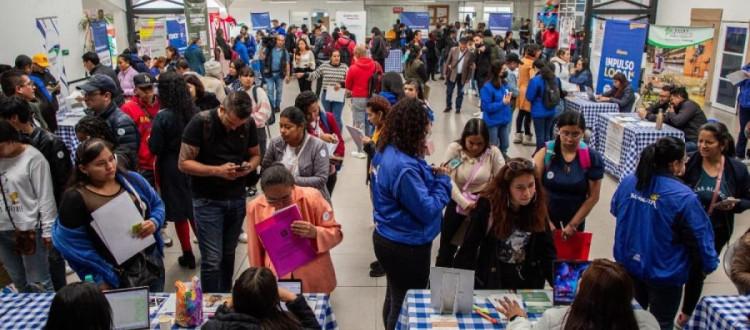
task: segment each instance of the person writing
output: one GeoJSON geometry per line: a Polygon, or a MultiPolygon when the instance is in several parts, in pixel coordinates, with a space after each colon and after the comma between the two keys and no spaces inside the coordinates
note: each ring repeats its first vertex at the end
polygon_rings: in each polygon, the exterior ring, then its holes
{"type": "Polygon", "coordinates": [[[314,292],[331,293],[336,287],[336,276],[329,251],[339,244],[343,239],[343,234],[340,226],[335,219],[332,207],[317,189],[310,187],[301,187],[296,185],[294,177],[284,164],[276,163],[264,169],[260,182],[263,195],[248,203],[247,210],[248,255],[250,266],[267,267],[275,272],[275,268],[256,232],[255,225],[269,218],[277,211],[292,205],[297,205],[303,218],[293,222],[291,226],[291,233],[310,240],[312,246],[316,253],[315,259],[288,274],[275,274],[284,278],[302,279],[303,292],[314,292]]]}
{"type": "Polygon", "coordinates": [[[463,237],[465,219],[476,206],[478,195],[498,172],[505,163],[502,153],[496,146],[490,144],[489,130],[481,119],[472,118],[465,125],[460,139],[449,144],[444,158],[450,170],[452,188],[451,193],[451,200],[446,208],[441,228],[440,246],[435,266],[442,267],[452,267],[457,245],[461,245],[460,240],[453,240],[455,236],[463,237]],[[453,244],[455,241],[459,244],[453,244]]]}
{"type": "Polygon", "coordinates": [[[547,142],[534,156],[536,174],[541,180],[546,193],[549,198],[547,206],[549,211],[550,220],[555,227],[563,231],[563,238],[572,236],[578,231],[584,231],[585,219],[599,200],[602,179],[604,175],[604,162],[602,156],[583,142],[583,138],[586,126],[583,114],[576,111],[565,111],[558,117],[557,126],[559,133],[555,140],[547,142]]]}
{"type": "Polygon", "coordinates": [[[552,283],[553,273],[553,263],[556,255],[551,233],[547,224],[548,218],[545,193],[536,187],[541,187],[541,182],[535,175],[533,161],[521,158],[513,158],[507,162],[482,193],[470,217],[470,224],[463,243],[455,257],[454,266],[458,268],[476,270],[475,287],[479,289],[543,289],[545,280],[552,283]]]}
{"type": "Polygon", "coordinates": [[[620,112],[630,112],[635,101],[635,95],[632,87],[626,76],[622,73],[618,72],[613,77],[613,87],[596,98],[598,102],[605,102],[617,104],[620,112]]]}
{"type": "Polygon", "coordinates": [[[94,137],[82,143],[76,151],[76,168],[71,187],[64,193],[59,209],[59,221],[53,225],[53,243],[81,279],[90,274],[100,289],[125,288],[139,286],[148,286],[151,292],[162,292],[164,288],[163,243],[159,230],[164,224],[164,206],[160,198],[146,180],[136,172],[119,168],[110,143],[94,137]],[[92,212],[124,193],[135,205],[143,220],[137,223],[132,234],[141,239],[152,236],[156,242],[121,264],[118,263],[110,250],[94,228],[92,212]],[[149,269],[144,274],[142,269],[149,269]]]}
{"type": "Polygon", "coordinates": [[[337,180],[337,174],[340,170],[345,156],[345,148],[343,139],[340,128],[337,124],[332,113],[323,111],[320,107],[317,97],[313,91],[306,91],[299,94],[295,100],[295,107],[302,109],[306,116],[306,120],[308,124],[307,129],[308,133],[320,139],[327,144],[328,150],[334,148],[333,154],[329,155],[330,163],[330,170],[326,184],[326,188],[331,196],[337,180]]]}
{"type": "Polygon", "coordinates": [[[710,273],[716,269],[719,263],[714,246],[714,237],[709,220],[696,194],[676,178],[685,172],[685,143],[675,137],[663,137],[643,150],[635,173],[624,178],[613,195],[610,212],[616,219],[614,247],[614,259],[627,270],[634,283],[636,301],[655,316],[662,330],[672,329],[674,318],[680,304],[683,286],[688,279],[691,263],[696,263],[703,273],[710,273]]]}

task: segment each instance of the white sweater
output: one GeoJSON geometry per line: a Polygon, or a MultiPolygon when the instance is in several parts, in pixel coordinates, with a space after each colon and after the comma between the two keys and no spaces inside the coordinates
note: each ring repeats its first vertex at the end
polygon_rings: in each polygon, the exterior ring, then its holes
{"type": "MultiPolygon", "coordinates": [[[[570,307],[568,306],[549,309],[543,313],[542,317],[538,320],[536,324],[532,326],[531,322],[527,318],[517,317],[514,321],[509,323],[507,329],[510,330],[520,330],[541,329],[558,330],[563,329],[565,318],[570,307]]],[[[658,322],[652,314],[644,310],[634,310],[635,317],[638,324],[638,328],[642,330],[659,330],[660,328],[658,322]]]]}
{"type": "MultiPolygon", "coordinates": [[[[57,216],[57,209],[54,197],[50,171],[48,163],[42,154],[32,146],[27,145],[22,153],[12,158],[0,158],[0,180],[2,180],[2,196],[7,204],[14,223],[19,230],[25,230],[36,229],[40,221],[42,228],[42,237],[46,238],[51,237],[51,226],[57,216]]],[[[13,227],[4,203],[0,207],[0,231],[12,231],[13,227]]]]}
{"type": "Polygon", "coordinates": [[[298,62],[297,63],[296,56],[297,55],[293,56],[293,67],[295,68],[315,70],[316,67],[315,62],[315,57],[312,51],[306,51],[300,55],[300,61],[298,62]]]}

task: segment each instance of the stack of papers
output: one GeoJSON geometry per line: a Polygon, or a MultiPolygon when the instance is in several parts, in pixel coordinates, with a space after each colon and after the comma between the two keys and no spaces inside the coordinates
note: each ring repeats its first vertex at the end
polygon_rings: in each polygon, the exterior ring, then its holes
{"type": "Polygon", "coordinates": [[[143,222],[144,220],[141,214],[136,207],[128,192],[124,192],[119,195],[91,213],[93,219],[91,225],[102,241],[115,259],[118,265],[120,265],[133,256],[156,242],[152,235],[142,239],[133,235],[132,231],[133,225],[143,222]]]}

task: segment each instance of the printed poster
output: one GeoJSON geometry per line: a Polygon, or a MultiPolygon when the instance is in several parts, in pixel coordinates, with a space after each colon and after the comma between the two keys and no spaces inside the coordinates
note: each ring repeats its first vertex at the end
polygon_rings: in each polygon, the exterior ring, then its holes
{"type": "Polygon", "coordinates": [[[95,52],[98,56],[102,65],[110,67],[112,66],[112,61],[107,31],[107,26],[106,21],[102,20],[95,21],[91,21],[90,26],[94,48],[95,52]]]}
{"type": "Polygon", "coordinates": [[[336,11],[336,23],[340,26],[345,26],[349,32],[355,35],[357,40],[361,43],[363,43],[369,35],[366,30],[366,11],[360,11],[348,12],[336,11]]]}
{"type": "Polygon", "coordinates": [[[206,0],[183,0],[184,2],[188,36],[188,42],[194,38],[200,38],[201,42],[201,47],[206,58],[209,58],[209,44],[210,42],[208,32],[209,23],[208,20],[208,14],[206,0]]]}
{"type": "Polygon", "coordinates": [[[253,31],[262,30],[267,30],[271,29],[271,21],[269,12],[250,12],[251,20],[251,27],[253,31]]]}
{"type": "Polygon", "coordinates": [[[59,24],[57,16],[36,19],[36,25],[42,37],[42,44],[44,51],[48,57],[49,65],[48,69],[53,76],[60,84],[60,93],[56,96],[59,104],[58,116],[62,116],[68,112],[70,107],[66,99],[69,96],[68,83],[61,52],[59,24]]]}
{"type": "Polygon", "coordinates": [[[596,87],[596,93],[600,94],[608,90],[613,87],[612,79],[616,73],[623,73],[637,92],[640,82],[640,76],[648,24],[636,22],[616,20],[608,20],[605,27],[601,56],[598,69],[598,77],[596,87]]]}
{"type": "Polygon", "coordinates": [[[512,27],[512,13],[490,13],[488,21],[488,27],[494,35],[499,35],[504,36],[507,31],[511,31],[512,27]]]}

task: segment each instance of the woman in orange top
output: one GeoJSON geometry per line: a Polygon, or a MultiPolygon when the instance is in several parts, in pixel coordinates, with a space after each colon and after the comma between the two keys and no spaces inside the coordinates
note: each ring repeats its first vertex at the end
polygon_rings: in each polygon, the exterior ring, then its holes
{"type": "Polygon", "coordinates": [[[294,176],[281,164],[276,163],[263,170],[260,184],[264,194],[248,203],[247,208],[247,214],[248,224],[246,230],[248,237],[248,253],[250,267],[268,267],[277,275],[270,259],[256,233],[254,225],[270,217],[277,210],[295,204],[299,207],[303,219],[292,222],[291,229],[293,234],[310,239],[318,255],[315,259],[284,277],[302,280],[303,292],[328,293],[332,292],[336,286],[336,277],[329,251],[341,242],[343,238],[340,224],[334,219],[333,211],[330,205],[316,188],[294,186],[294,176]]]}
{"type": "Polygon", "coordinates": [[[526,99],[525,94],[530,80],[536,74],[532,63],[542,54],[539,45],[531,44],[526,47],[525,55],[518,70],[518,83],[519,95],[516,101],[516,108],[520,110],[516,118],[516,132],[513,142],[517,144],[523,142],[524,145],[536,145],[531,133],[531,122],[532,120],[530,111],[531,107],[530,101],[526,99]]]}

